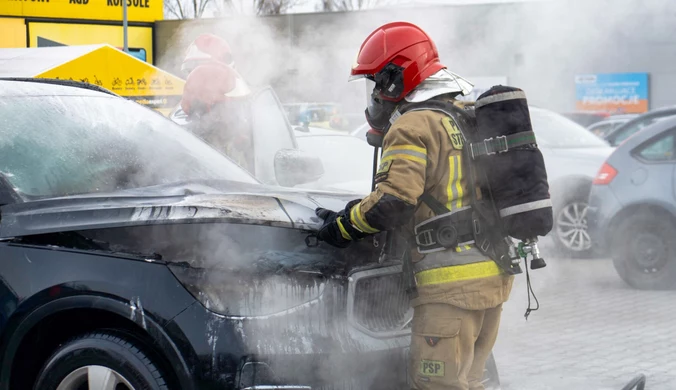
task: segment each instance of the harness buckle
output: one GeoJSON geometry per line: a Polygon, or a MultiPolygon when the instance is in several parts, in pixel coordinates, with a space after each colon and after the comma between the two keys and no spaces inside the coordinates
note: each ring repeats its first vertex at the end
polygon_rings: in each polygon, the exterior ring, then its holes
{"type": "Polygon", "coordinates": [[[507,141],[507,137],[503,135],[504,136],[500,136],[493,138],[493,137],[486,139],[483,141],[486,152],[486,155],[490,155],[507,152],[509,149],[507,141]]]}
{"type": "Polygon", "coordinates": [[[434,240],[432,235],[433,229],[429,229],[420,232],[415,236],[416,244],[421,247],[425,247],[430,246],[436,244],[434,240]],[[423,241],[422,239],[421,241],[421,237],[425,240],[423,241]]]}

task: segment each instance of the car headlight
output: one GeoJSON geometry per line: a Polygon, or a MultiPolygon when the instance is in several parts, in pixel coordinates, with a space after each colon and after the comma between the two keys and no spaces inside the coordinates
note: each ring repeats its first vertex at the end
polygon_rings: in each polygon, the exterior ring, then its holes
{"type": "Polygon", "coordinates": [[[318,302],[323,294],[327,279],[317,272],[299,271],[292,274],[260,274],[213,269],[195,268],[178,265],[169,265],[170,270],[190,293],[204,305],[207,309],[229,317],[264,317],[288,314],[290,312],[301,310],[318,302]]]}

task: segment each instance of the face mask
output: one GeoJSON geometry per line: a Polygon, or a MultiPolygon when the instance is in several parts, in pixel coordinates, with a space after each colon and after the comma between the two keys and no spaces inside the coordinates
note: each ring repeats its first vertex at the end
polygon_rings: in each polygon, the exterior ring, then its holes
{"type": "Polygon", "coordinates": [[[369,100],[365,114],[367,121],[372,128],[378,130],[386,132],[390,125],[390,118],[397,106],[396,102],[381,99],[375,96],[375,91],[369,100]]]}

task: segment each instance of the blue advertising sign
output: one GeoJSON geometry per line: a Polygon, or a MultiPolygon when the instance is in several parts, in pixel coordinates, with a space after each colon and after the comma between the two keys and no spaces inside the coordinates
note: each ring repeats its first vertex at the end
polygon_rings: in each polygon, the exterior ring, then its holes
{"type": "Polygon", "coordinates": [[[642,113],[648,111],[649,95],[648,73],[615,73],[613,74],[597,74],[579,75],[575,77],[576,87],[576,106],[579,111],[603,111],[613,113],[642,113]]]}

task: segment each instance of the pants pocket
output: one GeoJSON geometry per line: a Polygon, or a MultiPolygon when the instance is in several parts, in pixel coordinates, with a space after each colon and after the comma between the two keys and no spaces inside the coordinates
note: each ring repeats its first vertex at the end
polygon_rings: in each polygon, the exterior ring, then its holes
{"type": "Polygon", "coordinates": [[[454,317],[424,316],[414,317],[412,330],[410,364],[411,379],[417,389],[423,390],[430,389],[454,389],[463,387],[454,387],[459,385],[459,367],[458,354],[459,350],[457,338],[460,331],[462,322],[460,318],[454,317]]]}

